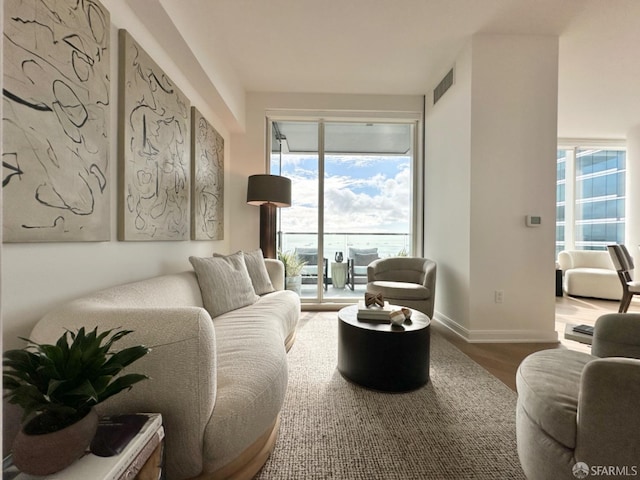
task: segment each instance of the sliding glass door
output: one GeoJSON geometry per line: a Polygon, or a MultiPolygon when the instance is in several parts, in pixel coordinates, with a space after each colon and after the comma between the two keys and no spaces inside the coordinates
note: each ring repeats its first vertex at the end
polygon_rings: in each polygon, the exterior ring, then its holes
{"type": "Polygon", "coordinates": [[[292,207],[280,209],[278,245],[280,251],[295,255],[304,262],[300,292],[303,301],[351,303],[362,297],[366,282],[366,266],[376,258],[414,254],[415,236],[416,215],[415,146],[415,122],[373,122],[270,120],[270,173],[289,177],[292,181],[292,207]]]}

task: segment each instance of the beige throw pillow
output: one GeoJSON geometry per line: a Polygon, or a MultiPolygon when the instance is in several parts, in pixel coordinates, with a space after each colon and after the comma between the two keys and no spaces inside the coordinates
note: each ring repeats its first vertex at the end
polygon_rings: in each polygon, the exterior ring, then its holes
{"type": "MultiPolygon", "coordinates": [[[[275,291],[268,273],[261,248],[250,252],[243,252],[246,266],[255,292],[257,295],[261,295],[275,291]]],[[[213,257],[225,257],[225,255],[213,253],[213,257]]]]}
{"type": "Polygon", "coordinates": [[[248,273],[243,253],[239,252],[225,257],[209,257],[203,258],[191,256],[189,260],[193,266],[197,276],[205,308],[213,318],[230,311],[255,303],[259,298],[255,292],[248,273]]]}
{"type": "Polygon", "coordinates": [[[244,257],[248,272],[256,294],[261,295],[275,291],[266,268],[264,257],[261,248],[250,252],[244,252],[244,257]]]}

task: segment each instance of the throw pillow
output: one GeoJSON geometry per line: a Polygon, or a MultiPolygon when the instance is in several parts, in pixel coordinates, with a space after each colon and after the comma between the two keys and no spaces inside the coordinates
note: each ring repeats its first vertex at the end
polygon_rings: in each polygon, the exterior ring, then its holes
{"type": "Polygon", "coordinates": [[[368,266],[370,263],[379,258],[378,254],[377,253],[373,253],[363,254],[356,253],[355,256],[354,261],[354,265],[359,266],[368,266]]]}
{"type": "Polygon", "coordinates": [[[255,292],[248,273],[243,253],[239,252],[225,257],[211,257],[203,258],[191,256],[189,259],[196,273],[205,308],[213,318],[230,311],[255,303],[259,298],[255,292]]]}
{"type": "Polygon", "coordinates": [[[244,257],[248,272],[256,294],[261,295],[275,291],[266,268],[264,257],[261,249],[258,249],[251,252],[244,252],[244,257]]]}

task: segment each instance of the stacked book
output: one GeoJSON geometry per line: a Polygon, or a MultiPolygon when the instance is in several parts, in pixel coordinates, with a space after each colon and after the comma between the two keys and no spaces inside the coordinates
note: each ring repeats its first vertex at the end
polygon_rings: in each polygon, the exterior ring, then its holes
{"type": "Polygon", "coordinates": [[[391,304],[387,301],[384,302],[384,308],[377,305],[366,306],[364,300],[359,300],[357,315],[358,320],[373,321],[386,322],[390,322],[390,313],[395,310],[398,310],[400,307],[391,304]]]}
{"type": "Polygon", "coordinates": [[[588,335],[593,335],[594,331],[594,327],[592,326],[582,324],[573,327],[573,331],[576,332],[588,335]]]}

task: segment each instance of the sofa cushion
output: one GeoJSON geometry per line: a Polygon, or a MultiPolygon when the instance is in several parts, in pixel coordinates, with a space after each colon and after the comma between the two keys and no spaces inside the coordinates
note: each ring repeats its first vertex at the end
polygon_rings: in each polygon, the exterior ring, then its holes
{"type": "Polygon", "coordinates": [[[213,414],[205,430],[203,451],[204,471],[210,471],[232,460],[250,445],[272,425],[282,407],[287,388],[287,364],[284,340],[295,328],[300,312],[300,299],[293,291],[283,290],[264,295],[253,305],[221,315],[213,321],[216,334],[218,367],[217,396],[213,414]]]}
{"type": "Polygon", "coordinates": [[[195,270],[202,295],[203,303],[205,308],[213,318],[230,311],[255,303],[260,298],[256,294],[250,278],[244,258],[243,252],[238,252],[232,255],[201,258],[192,256],[188,258],[195,270]]]}
{"type": "Polygon", "coordinates": [[[578,296],[618,300],[622,297],[622,287],[616,271],[600,268],[581,267],[568,270],[564,273],[564,278],[563,287],[567,294],[578,296]]]}
{"type": "Polygon", "coordinates": [[[367,291],[371,293],[381,293],[386,298],[400,298],[408,300],[423,300],[431,297],[430,289],[418,284],[414,283],[387,281],[374,281],[367,284],[367,291]]]}
{"type": "Polygon", "coordinates": [[[554,349],[540,351],[530,355],[519,366],[516,376],[516,384],[518,395],[518,403],[529,419],[548,435],[566,447],[573,449],[576,445],[577,423],[576,419],[581,375],[586,364],[597,357],[588,354],[570,350],[554,349]]]}
{"type": "Polygon", "coordinates": [[[377,253],[356,253],[354,256],[354,265],[361,266],[367,266],[373,261],[378,259],[379,257],[377,253]]]}

